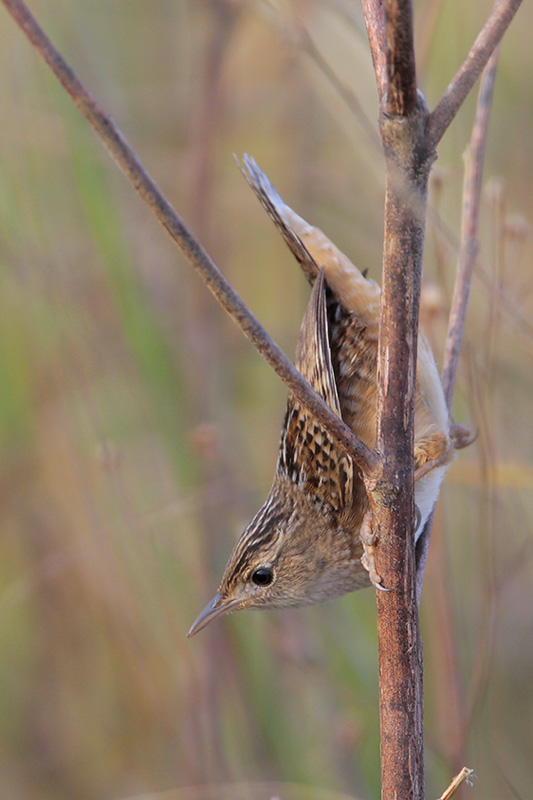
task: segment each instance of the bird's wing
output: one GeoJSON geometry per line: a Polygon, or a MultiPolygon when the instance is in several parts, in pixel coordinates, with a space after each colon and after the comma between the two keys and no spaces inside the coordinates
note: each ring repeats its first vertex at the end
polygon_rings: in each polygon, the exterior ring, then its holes
{"type": "MultiPolygon", "coordinates": [[[[311,284],[318,282],[317,277],[323,272],[331,294],[326,301],[324,288],[312,294],[300,336],[296,363],[302,373],[335,411],[368,446],[374,447],[376,423],[376,370],[381,290],[377,283],[366,278],[320,229],[310,225],[287,205],[252,157],[245,155],[242,172],[293,253],[311,284]]],[[[316,481],[319,490],[341,499],[347,482],[353,487],[353,480],[345,481],[345,463],[350,463],[331,442],[321,428],[293,398],[289,398],[278,466],[308,486],[314,481],[312,469],[320,470],[316,481]],[[327,466],[340,458],[338,470],[327,466]],[[307,449],[301,445],[304,436],[310,445],[307,449]],[[323,461],[318,464],[314,449],[323,461]]],[[[415,441],[423,446],[426,440],[441,434],[447,437],[449,425],[440,378],[429,346],[422,335],[419,339],[415,420],[415,441]]],[[[425,478],[417,483],[418,490],[435,481],[436,474],[425,478]]]]}
{"type": "Polygon", "coordinates": [[[341,411],[331,356],[326,300],[326,289],[324,273],[322,268],[314,285],[302,324],[296,351],[295,365],[313,387],[323,398],[334,412],[340,417],[341,411]]]}
{"type": "MultiPolygon", "coordinates": [[[[319,422],[290,394],[282,433],[277,471],[299,486],[302,491],[338,513],[351,504],[353,479],[353,462],[334,442],[319,422]]],[[[328,327],[324,270],[321,270],[315,282],[300,332],[295,363],[302,374],[338,416],[342,415],[331,357],[328,327]]]]}

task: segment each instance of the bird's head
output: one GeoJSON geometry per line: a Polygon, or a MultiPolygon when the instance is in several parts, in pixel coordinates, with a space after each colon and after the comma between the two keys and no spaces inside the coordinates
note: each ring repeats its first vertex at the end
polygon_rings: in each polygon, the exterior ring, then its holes
{"type": "Polygon", "coordinates": [[[311,498],[291,491],[291,487],[285,486],[283,491],[275,484],[267,500],[240,537],[228,561],[218,592],[198,617],[187,635],[192,636],[216,618],[230,611],[249,608],[260,609],[299,606],[323,602],[365,585],[368,579],[361,567],[358,537],[354,548],[353,538],[345,532],[330,509],[318,504],[311,498]]]}

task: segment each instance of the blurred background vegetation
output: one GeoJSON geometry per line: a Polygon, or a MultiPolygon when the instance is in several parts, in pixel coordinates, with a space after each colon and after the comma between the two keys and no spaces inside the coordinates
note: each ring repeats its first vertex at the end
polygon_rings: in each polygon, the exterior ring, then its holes
{"type": "MultiPolygon", "coordinates": [[[[2,8],[0,15],[0,432],[1,438],[0,797],[52,800],[165,796],[182,800],[321,800],[379,796],[379,745],[374,592],[364,591],[323,607],[293,611],[236,614],[186,641],[188,626],[213,593],[235,538],[266,495],[273,473],[285,400],[285,389],[220,309],[124,179],[2,8]]],[[[113,116],[162,188],[281,346],[292,355],[308,292],[305,280],[236,168],[232,154],[253,153],[288,202],[379,280],[382,234],[383,168],[378,144],[376,90],[358,2],[345,1],[175,0],[33,0],[33,11],[93,94],[113,116]]],[[[477,779],[461,796],[489,800],[532,796],[533,634],[531,355],[533,341],[531,260],[533,83],[531,79],[532,7],[523,7],[504,41],[489,134],[481,224],[481,242],[454,416],[479,430],[478,442],[453,463],[439,503],[421,612],[425,643],[428,798],[440,795],[458,767],[474,766],[477,779]]],[[[423,316],[440,360],[457,250],[463,153],[471,131],[474,95],[446,134],[434,174],[426,252],[423,316]]],[[[435,0],[416,4],[416,35],[420,85],[433,107],[490,11],[490,1],[435,0]]]]}

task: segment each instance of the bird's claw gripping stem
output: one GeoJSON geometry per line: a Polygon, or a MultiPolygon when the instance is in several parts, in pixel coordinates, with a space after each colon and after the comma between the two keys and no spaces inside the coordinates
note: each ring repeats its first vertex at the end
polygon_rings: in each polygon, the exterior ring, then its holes
{"type": "Polygon", "coordinates": [[[365,514],[360,530],[359,534],[363,549],[363,554],[361,558],[361,563],[364,568],[369,574],[370,581],[375,588],[381,591],[391,591],[382,585],[382,579],[377,571],[375,563],[375,549],[376,537],[372,527],[372,513],[369,509],[365,514]]]}

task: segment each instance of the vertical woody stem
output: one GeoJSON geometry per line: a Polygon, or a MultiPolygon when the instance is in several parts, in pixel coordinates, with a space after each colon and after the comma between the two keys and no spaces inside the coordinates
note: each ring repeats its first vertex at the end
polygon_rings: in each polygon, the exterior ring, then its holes
{"type": "Polygon", "coordinates": [[[414,422],[414,399],[419,301],[429,162],[423,159],[417,164],[420,137],[427,114],[426,108],[421,105],[409,117],[387,118],[381,125],[387,160],[387,176],[385,214],[385,243],[383,269],[380,341],[378,368],[378,417],[377,450],[388,455],[383,460],[381,476],[372,493],[375,525],[379,540],[377,569],[389,591],[377,593],[380,676],[381,754],[382,762],[382,799],[389,800],[399,797],[424,800],[423,733],[423,681],[422,648],[419,632],[416,596],[413,522],[415,518],[413,462],[414,422]]]}
{"type": "Polygon", "coordinates": [[[374,531],[378,535],[377,570],[389,592],[377,592],[379,651],[382,800],[424,800],[423,701],[423,665],[416,596],[413,522],[415,518],[413,461],[414,431],[414,404],[420,287],[429,171],[432,160],[423,146],[428,110],[417,91],[412,29],[412,9],[409,0],[386,0],[384,4],[387,81],[381,104],[380,129],[386,160],[385,225],[378,371],[377,450],[383,455],[379,480],[368,484],[373,511],[374,531]]]}

